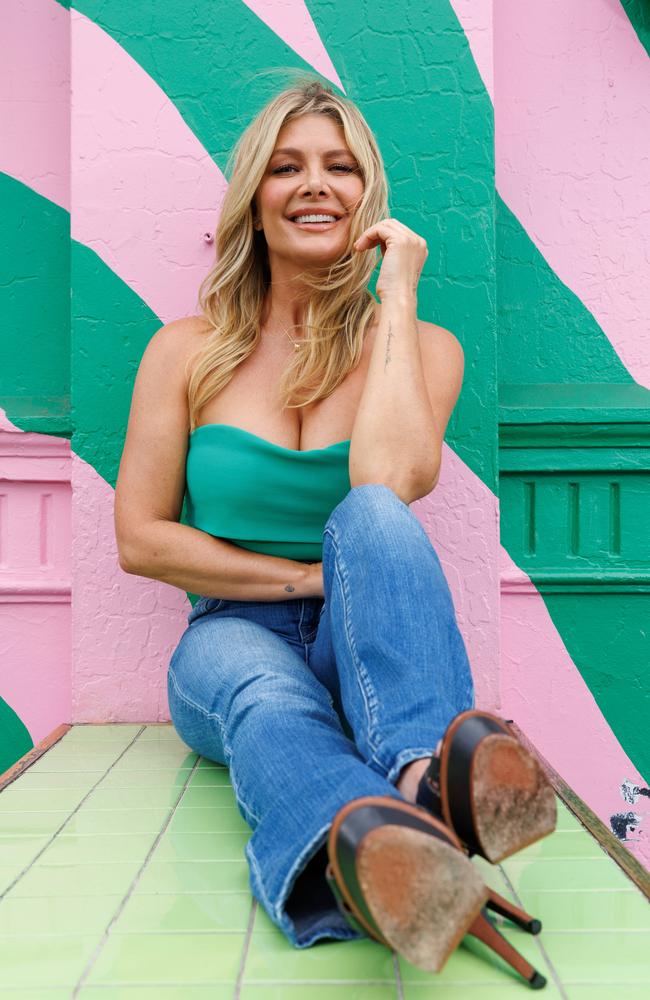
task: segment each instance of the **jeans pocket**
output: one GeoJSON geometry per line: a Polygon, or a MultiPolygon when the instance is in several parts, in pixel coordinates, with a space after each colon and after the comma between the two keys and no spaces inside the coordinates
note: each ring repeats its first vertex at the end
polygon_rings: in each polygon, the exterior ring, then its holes
{"type": "Polygon", "coordinates": [[[219,599],[208,597],[201,597],[196,603],[188,616],[188,624],[190,624],[198,618],[206,614],[216,611],[225,603],[225,599],[219,599]]]}

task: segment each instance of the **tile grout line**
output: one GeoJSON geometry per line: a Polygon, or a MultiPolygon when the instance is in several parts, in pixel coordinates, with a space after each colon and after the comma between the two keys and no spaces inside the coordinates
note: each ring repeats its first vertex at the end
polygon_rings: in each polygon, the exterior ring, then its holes
{"type": "Polygon", "coordinates": [[[233,1000],[239,1000],[240,996],[248,953],[258,906],[258,901],[253,896],[247,929],[242,949],[240,965],[233,995],[233,1000]]]}
{"type": "Polygon", "coordinates": [[[200,754],[195,761],[193,767],[187,772],[187,776],[176,801],[173,805],[161,829],[158,833],[143,862],[133,879],[116,911],[106,927],[104,932],[94,951],[83,970],[71,996],[76,997],[85,980],[91,971],[109,936],[112,928],[123,911],[159,842],[170,823],[187,789],[191,777],[195,772],[201,759],[200,754]]]}
{"type": "Polygon", "coordinates": [[[97,787],[107,776],[116,764],[132,746],[147,726],[142,726],[140,730],[133,738],[130,742],[83,797],[77,805],[45,844],[15,878],[0,894],[0,903],[4,898],[32,867],[39,858],[47,849],[61,832],[67,824],[97,787]]]}
{"type": "Polygon", "coordinates": [[[399,959],[397,953],[393,950],[393,964],[395,976],[396,994],[397,1000],[404,1000],[404,996],[403,985],[401,977],[401,972],[399,964],[399,959]]]}
{"type": "MultiPolygon", "coordinates": [[[[535,942],[545,961],[559,990],[562,1000],[569,1000],[568,995],[553,962],[552,962],[548,953],[540,940],[540,935],[533,935],[535,942]]],[[[513,895],[518,906],[524,910],[526,909],[512,882],[503,866],[499,863],[498,867],[508,887],[513,895]]]]}

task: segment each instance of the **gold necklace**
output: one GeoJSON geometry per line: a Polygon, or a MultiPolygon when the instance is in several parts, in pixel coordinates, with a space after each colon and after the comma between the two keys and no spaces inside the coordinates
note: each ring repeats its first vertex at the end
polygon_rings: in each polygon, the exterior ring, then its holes
{"type": "Polygon", "coordinates": [[[291,337],[285,327],[281,324],[283,329],[285,333],[296,350],[300,348],[302,341],[297,342],[293,341],[291,337]]]}

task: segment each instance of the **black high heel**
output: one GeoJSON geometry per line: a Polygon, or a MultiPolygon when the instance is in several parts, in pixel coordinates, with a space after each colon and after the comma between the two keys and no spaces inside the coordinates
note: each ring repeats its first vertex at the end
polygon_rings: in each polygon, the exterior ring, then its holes
{"type": "Polygon", "coordinates": [[[477,870],[466,856],[456,835],[441,822],[419,807],[388,796],[368,796],[352,800],[338,811],[331,826],[327,847],[329,862],[325,875],[340,909],[352,927],[403,955],[413,965],[431,972],[440,971],[466,933],[477,937],[503,958],[534,988],[541,988],[547,981],[499,933],[486,918],[485,907],[497,898],[484,884],[477,870]]]}
{"type": "Polygon", "coordinates": [[[446,730],[439,755],[434,755],[420,782],[416,802],[444,822],[457,834],[470,855],[478,854],[492,863],[497,863],[552,832],[556,827],[557,811],[554,791],[537,761],[512,734],[503,720],[486,712],[471,710],[458,714],[446,730]]]}

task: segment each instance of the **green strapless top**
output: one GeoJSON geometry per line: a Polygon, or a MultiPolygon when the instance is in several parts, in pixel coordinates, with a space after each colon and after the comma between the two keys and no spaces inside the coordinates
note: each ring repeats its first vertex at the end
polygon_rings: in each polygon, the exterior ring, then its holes
{"type": "Polygon", "coordinates": [[[226,424],[205,424],[198,427],[190,434],[186,465],[187,521],[192,526],[255,552],[308,562],[322,561],[322,537],[325,524],[331,512],[350,490],[349,465],[350,440],[342,441],[325,448],[302,451],[285,448],[240,428],[226,424]]]}

